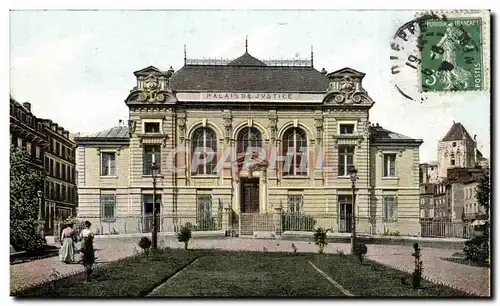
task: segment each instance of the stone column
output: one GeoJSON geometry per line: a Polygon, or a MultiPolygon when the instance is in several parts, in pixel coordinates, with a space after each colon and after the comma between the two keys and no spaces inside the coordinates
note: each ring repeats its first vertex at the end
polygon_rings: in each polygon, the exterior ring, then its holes
{"type": "Polygon", "coordinates": [[[281,206],[279,207],[275,207],[274,210],[275,210],[274,213],[273,218],[276,235],[281,235],[282,233],[282,208],[281,206]]]}

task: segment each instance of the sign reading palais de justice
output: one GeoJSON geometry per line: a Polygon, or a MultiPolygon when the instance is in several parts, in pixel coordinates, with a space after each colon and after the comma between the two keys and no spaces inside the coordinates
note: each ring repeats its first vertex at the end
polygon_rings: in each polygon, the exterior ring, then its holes
{"type": "Polygon", "coordinates": [[[177,98],[181,101],[216,101],[239,102],[243,101],[264,102],[277,102],[284,101],[317,103],[322,101],[324,94],[313,94],[291,93],[234,93],[216,92],[218,93],[210,92],[203,92],[201,93],[177,93],[177,98]]]}

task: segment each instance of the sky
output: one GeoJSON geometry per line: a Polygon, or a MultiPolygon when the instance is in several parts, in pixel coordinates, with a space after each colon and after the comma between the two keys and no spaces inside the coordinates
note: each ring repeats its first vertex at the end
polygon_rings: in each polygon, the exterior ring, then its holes
{"type": "Polygon", "coordinates": [[[11,11],[10,16],[10,94],[20,102],[29,101],[36,116],[51,119],[73,133],[90,134],[116,126],[119,119],[128,120],[128,110],[123,100],[136,84],[133,72],[152,65],[166,71],[171,65],[176,71],[183,66],[185,44],[188,58],[236,58],[245,52],[245,36],[248,36],[248,52],[259,59],[275,59],[310,58],[311,44],[314,49],[314,67],[320,71],[323,67],[329,72],[348,67],[367,73],[362,84],[375,103],[370,112],[370,121],[379,123],[385,128],[407,136],[425,140],[420,149],[420,162],[437,161],[437,145],[455,121],[461,122],[472,136],[477,134],[478,146],[484,156],[490,157],[490,92],[469,92],[426,95],[424,100],[410,101],[396,91],[394,85],[411,88],[416,81],[403,74],[391,76],[390,44],[398,27],[415,17],[415,11],[250,11],[11,11]]]}

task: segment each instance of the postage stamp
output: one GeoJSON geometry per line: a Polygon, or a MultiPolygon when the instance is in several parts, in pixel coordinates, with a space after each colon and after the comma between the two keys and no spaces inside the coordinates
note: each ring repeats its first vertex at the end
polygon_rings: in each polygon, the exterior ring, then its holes
{"type": "Polygon", "coordinates": [[[420,38],[422,42],[422,47],[420,51],[421,59],[421,85],[422,91],[458,91],[481,90],[485,89],[485,63],[488,59],[483,58],[483,52],[485,36],[483,32],[485,19],[479,16],[468,16],[464,14],[457,17],[446,18],[446,14],[439,20],[427,20],[420,23],[420,38]]]}

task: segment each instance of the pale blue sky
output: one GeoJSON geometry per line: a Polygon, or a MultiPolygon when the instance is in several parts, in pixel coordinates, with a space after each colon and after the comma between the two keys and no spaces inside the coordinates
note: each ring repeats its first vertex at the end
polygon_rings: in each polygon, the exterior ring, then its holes
{"type": "Polygon", "coordinates": [[[249,37],[249,53],[260,59],[304,57],[309,58],[311,43],[314,47],[314,61],[316,69],[324,68],[331,72],[348,66],[365,73],[364,86],[376,103],[370,113],[370,120],[398,133],[425,140],[421,150],[421,162],[436,160],[438,140],[444,136],[455,120],[462,122],[471,135],[477,134],[479,147],[485,156],[490,156],[490,104],[489,93],[472,92],[459,94],[431,95],[422,104],[405,99],[394,90],[395,79],[390,75],[390,42],[395,31],[401,24],[414,18],[414,12],[364,11],[119,11],[12,11],[11,16],[11,81],[11,94],[19,101],[30,101],[35,114],[40,117],[51,118],[72,132],[88,134],[115,126],[119,119],[127,120],[128,110],[123,101],[135,83],[134,71],[152,65],[165,70],[172,66],[176,71],[183,66],[183,44],[187,45],[188,57],[213,57],[234,58],[243,54],[245,34],[249,37]]]}

